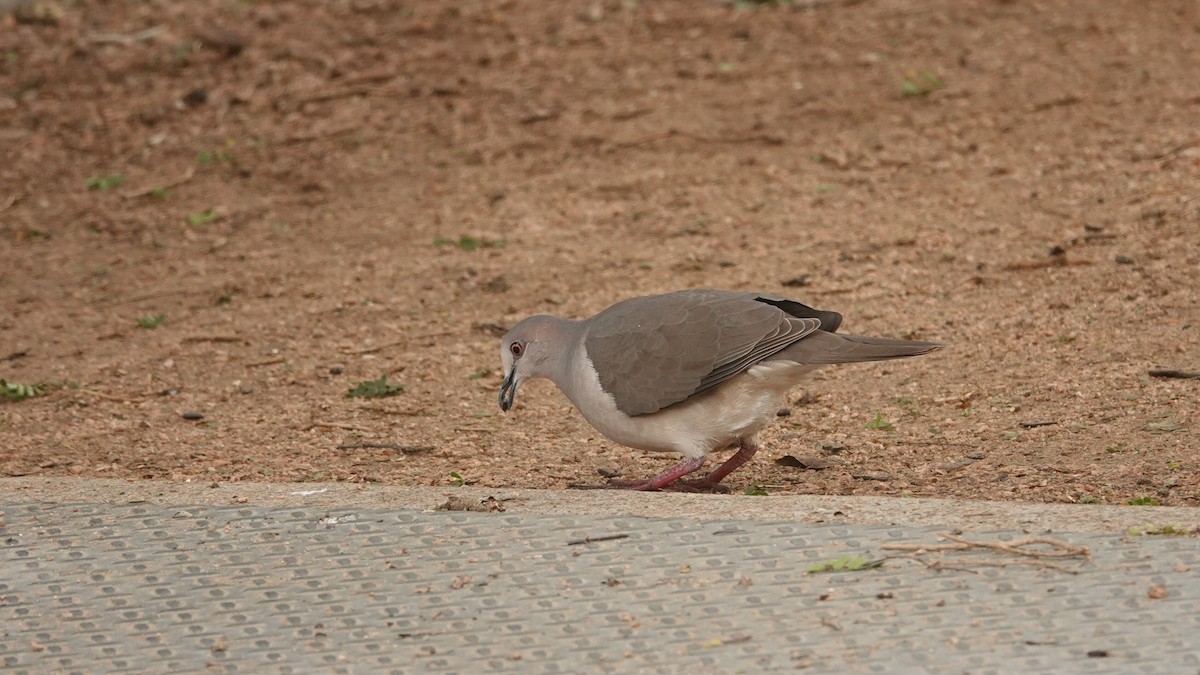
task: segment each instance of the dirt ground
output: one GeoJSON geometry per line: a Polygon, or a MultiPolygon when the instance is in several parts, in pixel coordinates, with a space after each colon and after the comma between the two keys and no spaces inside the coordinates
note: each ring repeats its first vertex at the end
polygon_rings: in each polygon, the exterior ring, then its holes
{"type": "Polygon", "coordinates": [[[587,316],[624,297],[689,287],[762,290],[844,313],[846,332],[940,340],[946,349],[918,360],[827,368],[795,392],[789,414],[764,435],[764,452],[729,479],[734,492],[909,495],[1062,502],[1200,504],[1200,380],[1150,377],[1151,368],[1200,370],[1200,7],[1191,0],[1072,2],[1065,0],[840,0],[771,4],[629,0],[404,2],[387,0],[36,2],[0,21],[0,379],[44,386],[39,397],[0,403],[0,475],[73,475],[201,481],[340,481],[556,488],[598,480],[598,467],[641,477],[676,460],[621,448],[595,433],[548,382],[527,384],[510,414],[498,411],[498,333],[530,313],[587,316]],[[351,386],[386,375],[405,390],[389,398],[346,398],[351,386]],[[826,468],[808,470],[775,464],[785,454],[826,468]]]}

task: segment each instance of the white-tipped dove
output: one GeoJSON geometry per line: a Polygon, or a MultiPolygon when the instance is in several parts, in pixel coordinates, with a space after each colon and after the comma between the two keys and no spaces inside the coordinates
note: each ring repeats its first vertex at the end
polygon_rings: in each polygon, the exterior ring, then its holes
{"type": "Polygon", "coordinates": [[[551,379],[595,429],[616,443],[643,450],[681,453],[686,459],[665,472],[643,481],[610,481],[608,486],[650,491],[670,487],[715,490],[722,479],[751,458],[758,448],[757,434],[775,419],[789,392],[804,374],[826,364],[884,360],[920,355],[939,348],[937,343],[835,334],[843,318],[837,312],[817,310],[795,301],[764,294],[713,290],[686,290],[622,301],[589,318],[578,321],[540,314],[521,321],[505,335],[500,348],[504,377],[499,396],[500,409],[509,411],[521,381],[539,377],[551,379]],[[719,467],[699,480],[679,480],[701,468],[710,452],[737,445],[737,452],[719,467]]]}

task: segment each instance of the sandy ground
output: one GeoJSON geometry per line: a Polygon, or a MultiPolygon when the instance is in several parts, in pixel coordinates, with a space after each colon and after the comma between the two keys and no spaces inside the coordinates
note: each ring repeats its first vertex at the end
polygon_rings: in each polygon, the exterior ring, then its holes
{"type": "Polygon", "coordinates": [[[0,403],[0,476],[148,478],[221,484],[240,481],[337,481],[555,489],[596,480],[598,467],[646,476],[675,460],[626,450],[599,437],[548,382],[524,387],[516,410],[498,412],[498,333],[534,312],[584,317],[628,296],[691,287],[762,290],[842,312],[849,332],[939,340],[947,349],[909,362],[827,368],[794,393],[790,414],[765,434],[765,452],[729,479],[736,493],[757,485],[771,494],[926,496],[1047,502],[1200,504],[1200,380],[1151,377],[1151,369],[1200,370],[1200,88],[1200,6],[1190,0],[1139,2],[861,0],[786,4],[621,1],[401,3],[385,0],[273,3],[35,1],[0,25],[0,379],[43,386],[39,397],[0,403]],[[387,399],[346,398],[349,388],[385,375],[405,391],[387,399]],[[776,465],[782,455],[824,460],[819,471],[776,465]]]}

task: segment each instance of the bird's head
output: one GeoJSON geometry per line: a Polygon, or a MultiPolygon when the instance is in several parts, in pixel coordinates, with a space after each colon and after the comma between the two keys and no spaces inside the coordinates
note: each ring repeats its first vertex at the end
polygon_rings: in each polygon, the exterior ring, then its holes
{"type": "Polygon", "coordinates": [[[561,367],[562,357],[569,344],[571,321],[552,316],[540,315],[525,319],[512,328],[504,337],[499,348],[504,376],[499,395],[499,407],[506,412],[512,407],[519,384],[525,380],[542,377],[552,379],[558,374],[555,369],[561,367]]]}

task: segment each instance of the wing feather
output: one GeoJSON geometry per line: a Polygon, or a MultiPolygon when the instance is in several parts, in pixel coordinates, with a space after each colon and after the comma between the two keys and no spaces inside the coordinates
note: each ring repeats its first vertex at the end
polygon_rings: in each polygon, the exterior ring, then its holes
{"type": "Polygon", "coordinates": [[[798,303],[746,293],[697,290],[630,299],[616,304],[589,319],[584,346],[596,369],[603,389],[614,397],[619,410],[631,416],[653,413],[710,389],[808,336],[837,314],[812,309],[798,303]]]}

